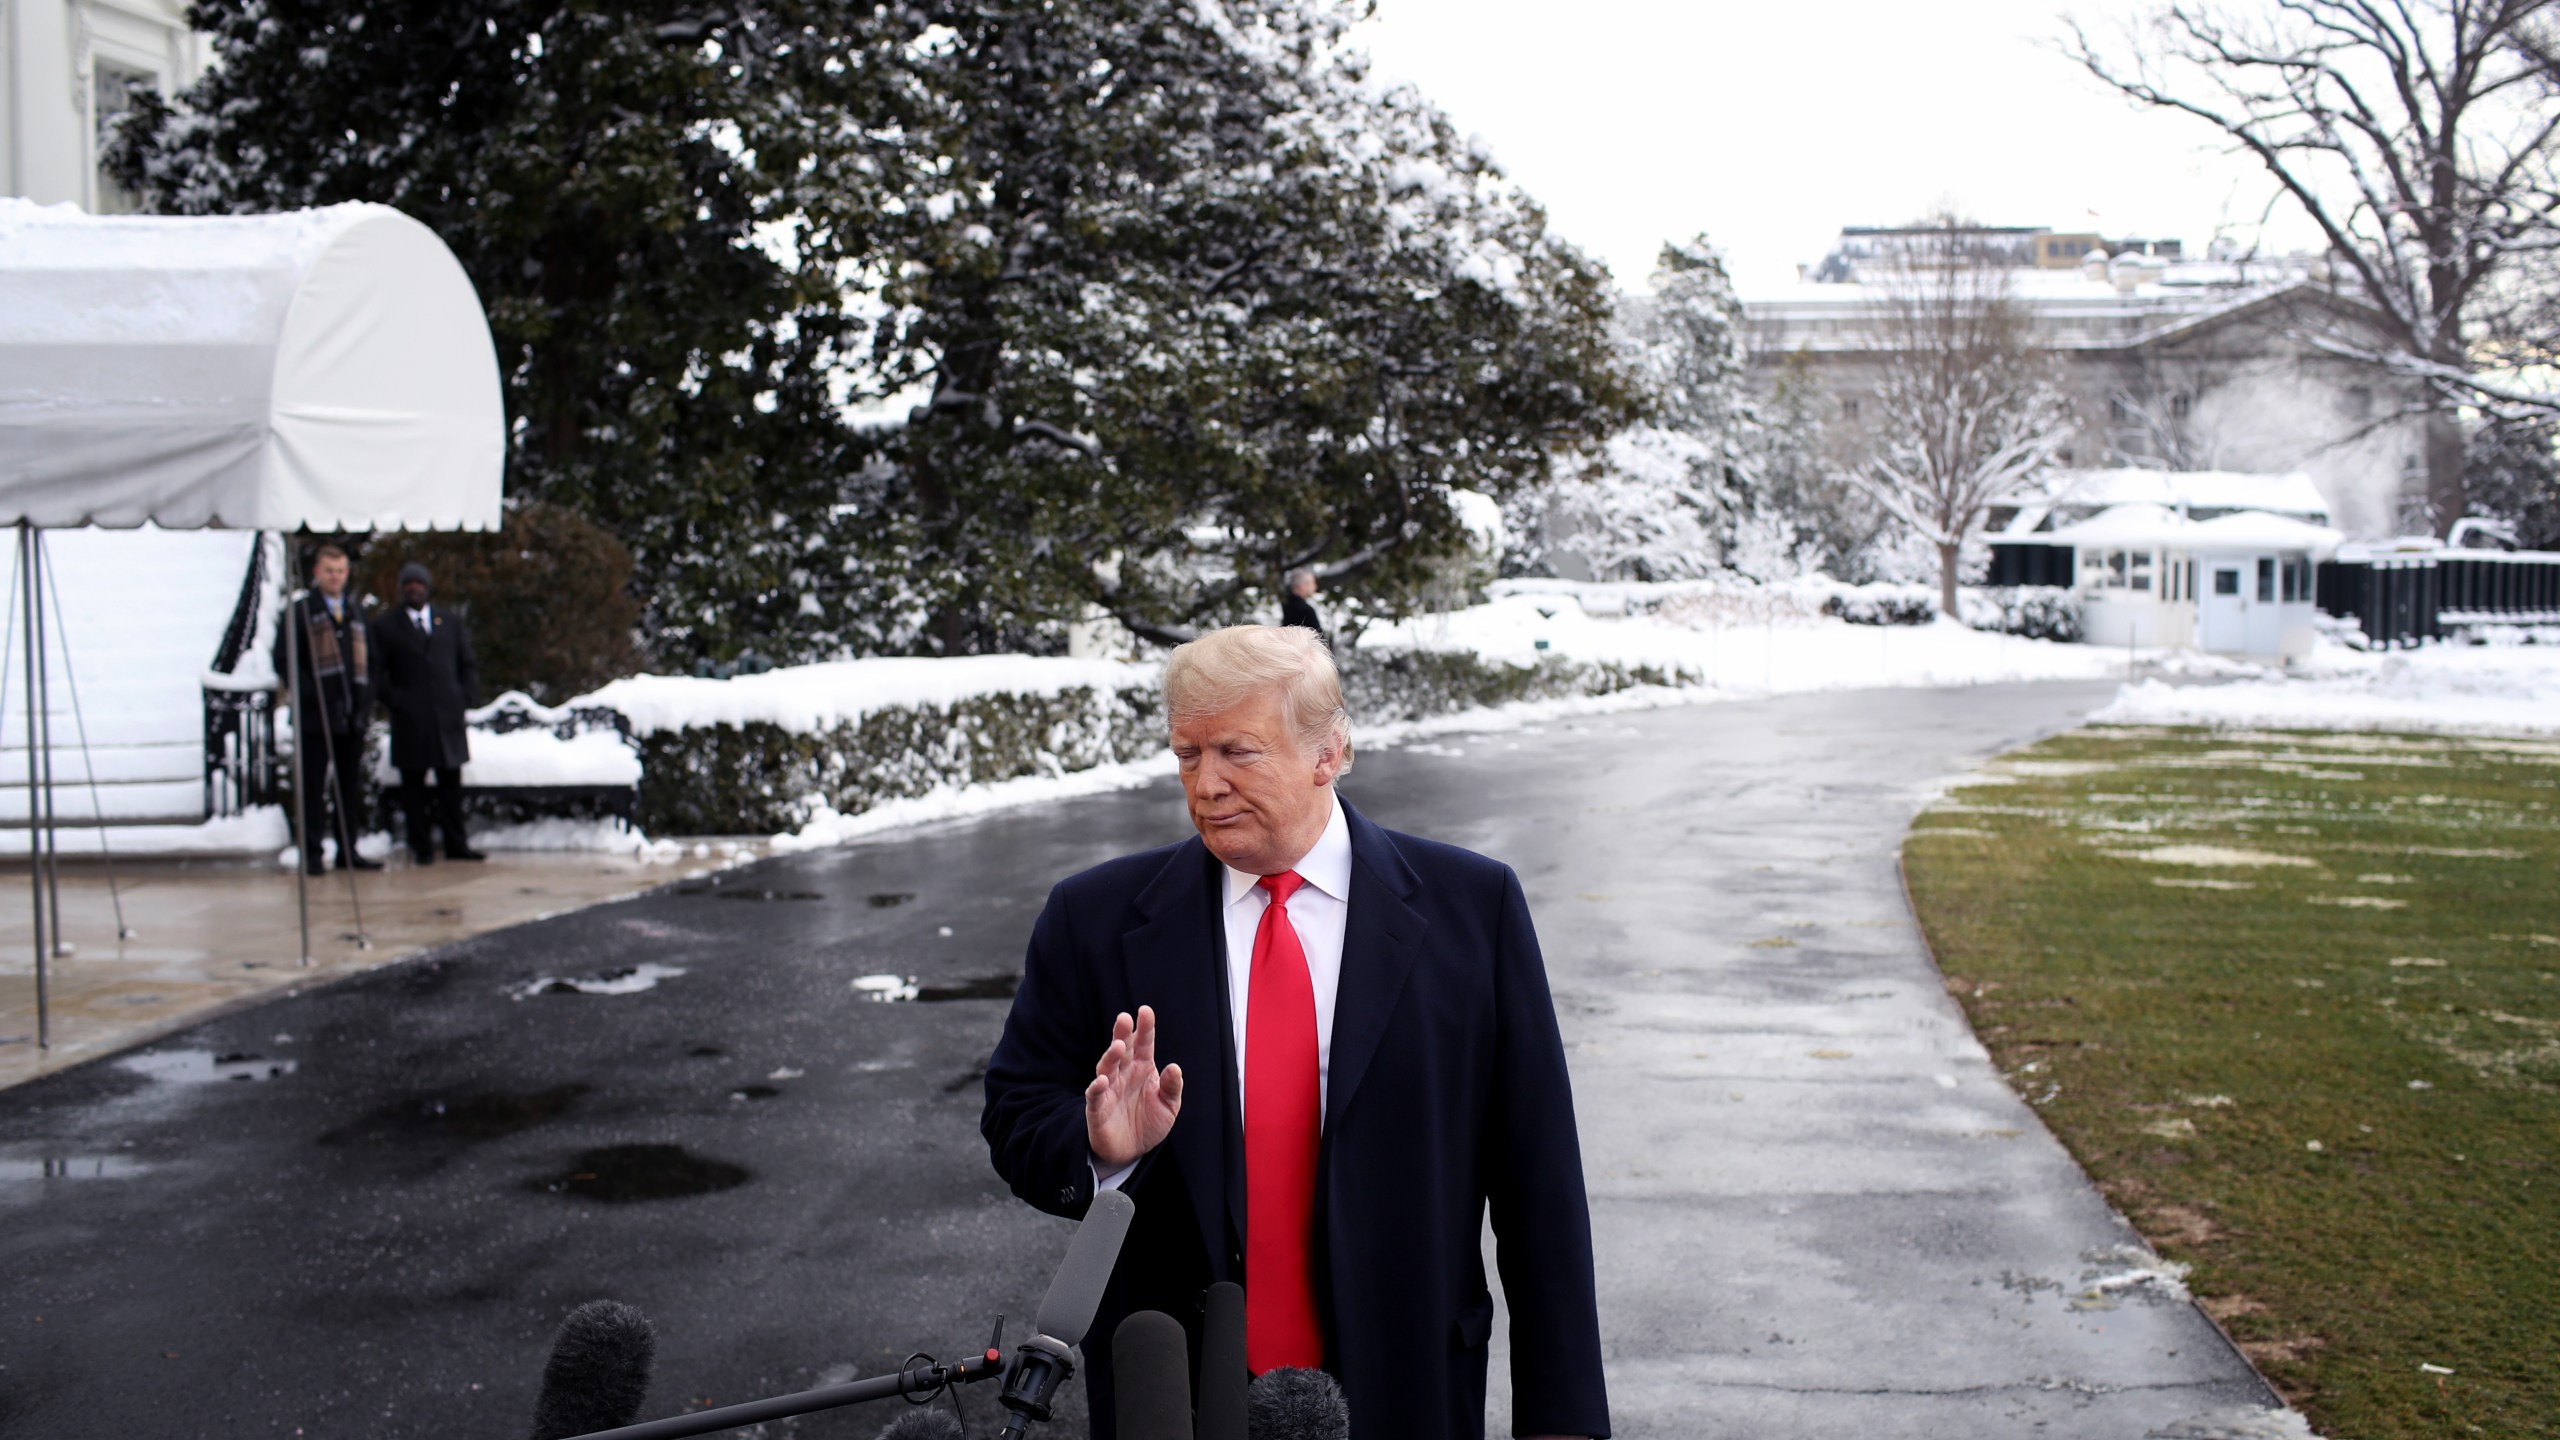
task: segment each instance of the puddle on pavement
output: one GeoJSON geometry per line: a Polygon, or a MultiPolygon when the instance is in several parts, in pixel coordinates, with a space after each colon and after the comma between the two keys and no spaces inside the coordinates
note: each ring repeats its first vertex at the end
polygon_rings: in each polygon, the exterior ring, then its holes
{"type": "Polygon", "coordinates": [[[385,1140],[437,1139],[484,1140],[513,1135],[556,1119],[590,1088],[581,1084],[569,1084],[531,1092],[485,1092],[407,1097],[383,1106],[362,1119],[320,1136],[320,1143],[332,1145],[385,1140]]]}
{"type": "Polygon", "coordinates": [[[1010,1000],[1018,988],[1020,975],[1007,972],[952,982],[920,983],[916,977],[891,974],[877,974],[858,977],[851,982],[853,988],[872,1001],[890,1003],[937,1003],[972,1000],[1010,1000]]]}
{"type": "Polygon", "coordinates": [[[697,1044],[687,1050],[687,1056],[694,1058],[719,1058],[725,1056],[725,1050],[718,1046],[706,1044],[697,1044]]]}
{"type": "Polygon", "coordinates": [[[740,1166],[696,1156],[679,1145],[637,1144],[604,1147],[581,1152],[562,1175],[532,1182],[533,1188],[556,1194],[571,1195],[612,1204],[678,1198],[721,1191],[747,1183],[751,1172],[740,1166]]]}
{"type": "Polygon", "coordinates": [[[778,1087],[770,1084],[757,1083],[742,1087],[732,1092],[729,1098],[733,1101],[757,1101],[778,1097],[782,1092],[778,1087]]]}
{"type": "Polygon", "coordinates": [[[135,1157],[123,1155],[81,1155],[24,1159],[0,1158],[0,1183],[45,1181],[131,1178],[146,1173],[150,1166],[135,1157]]]}
{"type": "Polygon", "coordinates": [[[299,1065],[291,1059],[272,1059],[255,1053],[196,1050],[150,1051],[120,1059],[118,1066],[153,1079],[183,1083],[202,1083],[236,1081],[263,1081],[293,1074],[299,1065]]]}
{"type": "Polygon", "coordinates": [[[872,908],[880,909],[893,908],[913,900],[916,896],[911,892],[883,892],[870,894],[866,897],[868,905],[872,908]]]}
{"type": "Polygon", "coordinates": [[[709,896],[720,899],[765,902],[794,901],[816,901],[825,898],[820,892],[804,890],[780,890],[758,887],[731,887],[713,884],[679,886],[672,892],[679,896],[709,896]]]}
{"type": "Polygon", "coordinates": [[[920,985],[914,998],[919,1003],[932,1003],[967,1000],[1010,1000],[1018,988],[1021,976],[1011,973],[1002,973],[946,984],[920,985]]]}
{"type": "Polygon", "coordinates": [[[505,993],[517,1000],[548,994],[577,994],[595,996],[618,996],[640,993],[655,988],[660,980],[682,976],[687,973],[684,968],[643,963],[636,966],[613,968],[585,976],[571,977],[540,976],[506,987],[505,993]]]}

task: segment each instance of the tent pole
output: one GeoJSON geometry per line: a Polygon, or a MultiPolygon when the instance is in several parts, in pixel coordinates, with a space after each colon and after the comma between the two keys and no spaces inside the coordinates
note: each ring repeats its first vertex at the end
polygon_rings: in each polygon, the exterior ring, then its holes
{"type": "MultiPolygon", "coordinates": [[[[58,815],[51,730],[50,693],[50,660],[46,652],[46,614],[42,599],[47,580],[45,547],[41,530],[30,529],[29,546],[32,562],[30,584],[34,586],[33,611],[36,625],[37,697],[42,729],[44,820],[44,862],[52,957],[63,958],[70,952],[65,940],[59,896],[58,872],[59,856],[58,815]]],[[[57,607],[52,621],[57,628],[62,622],[57,607]]]]}
{"type": "MultiPolygon", "coordinates": [[[[120,888],[107,831],[102,795],[95,772],[94,753],[85,729],[85,716],[78,693],[75,668],[63,618],[64,611],[56,573],[50,567],[49,554],[43,576],[53,603],[55,632],[63,647],[67,692],[73,713],[100,842],[119,944],[136,938],[122,910],[120,888]]],[[[45,545],[39,533],[37,541],[40,550],[45,545]]]]}
{"type": "Polygon", "coordinates": [[[296,877],[300,941],[300,966],[312,965],[308,885],[309,837],[305,835],[302,814],[306,799],[305,742],[300,686],[301,649],[300,618],[291,584],[294,550],[289,536],[279,532],[284,564],[279,622],[286,634],[288,714],[294,731],[290,763],[292,793],[288,807],[289,833],[296,847],[293,862],[296,877]]]}
{"type": "Polygon", "coordinates": [[[47,939],[44,908],[44,892],[37,833],[38,801],[34,744],[37,725],[35,634],[29,567],[32,561],[31,524],[23,519],[19,523],[18,583],[28,602],[22,614],[26,628],[26,750],[34,954],[39,1050],[49,1050],[49,1000],[47,986],[47,939]]]}

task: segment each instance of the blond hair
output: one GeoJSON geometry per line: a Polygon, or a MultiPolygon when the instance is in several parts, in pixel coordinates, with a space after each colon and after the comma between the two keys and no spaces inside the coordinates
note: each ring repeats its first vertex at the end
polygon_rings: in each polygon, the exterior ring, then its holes
{"type": "Polygon", "coordinates": [[[1214,631],[1175,649],[1166,665],[1163,682],[1169,722],[1177,724],[1228,710],[1272,689],[1280,689],[1283,718],[1302,750],[1312,755],[1330,747],[1340,756],[1338,774],[1351,768],[1349,722],[1337,667],[1322,637],[1305,628],[1238,625],[1214,631]]]}

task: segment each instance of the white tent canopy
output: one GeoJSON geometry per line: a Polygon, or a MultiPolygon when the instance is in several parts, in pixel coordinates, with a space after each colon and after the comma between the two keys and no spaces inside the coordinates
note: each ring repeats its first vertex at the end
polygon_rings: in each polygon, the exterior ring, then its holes
{"type": "Polygon", "coordinates": [[[280,215],[235,217],[88,216],[75,208],[0,198],[0,524],[338,531],[497,528],[506,432],[496,355],[477,295],[460,265],[432,230],[388,207],[356,203],[280,215]]]}

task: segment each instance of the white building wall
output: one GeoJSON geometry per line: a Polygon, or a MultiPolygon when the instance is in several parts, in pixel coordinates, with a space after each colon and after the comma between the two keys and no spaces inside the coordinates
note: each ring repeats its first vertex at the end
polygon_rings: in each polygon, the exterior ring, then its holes
{"type": "Polygon", "coordinates": [[[188,86],[203,72],[209,55],[205,40],[187,29],[182,0],[0,0],[0,193],[48,203],[70,202],[95,212],[126,207],[98,173],[100,96],[103,88],[112,107],[115,87],[128,81],[147,84],[166,96],[188,86]]]}

